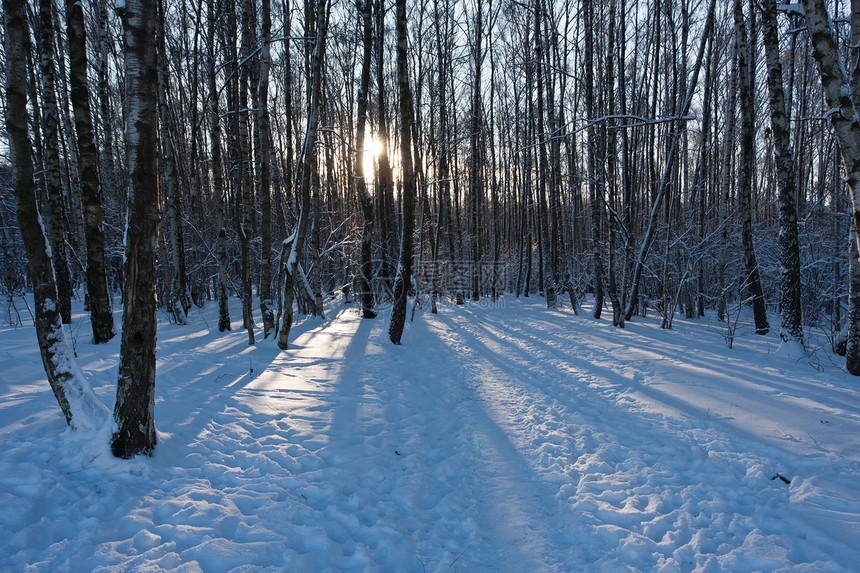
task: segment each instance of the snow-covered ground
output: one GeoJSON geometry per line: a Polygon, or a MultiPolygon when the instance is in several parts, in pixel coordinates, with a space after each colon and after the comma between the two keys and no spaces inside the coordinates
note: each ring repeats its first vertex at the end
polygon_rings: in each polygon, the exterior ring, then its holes
{"type": "MultiPolygon", "coordinates": [[[[330,303],[330,320],[299,323],[291,350],[281,353],[270,339],[250,348],[237,320],[231,333],[217,333],[215,307],[192,311],[188,326],[159,325],[156,419],[160,442],[152,459],[116,460],[108,452],[107,435],[69,431],[45,380],[32,326],[0,329],[0,571],[707,571],[848,571],[860,568],[860,382],[842,371],[824,351],[800,360],[779,348],[777,336],[741,335],[729,351],[716,323],[676,320],[674,330],[660,330],[656,318],[638,319],[622,330],[567,310],[546,311],[541,300],[506,298],[489,308],[445,306],[437,316],[419,310],[398,348],[387,341],[387,313],[372,321],[358,319],[356,308],[330,303]]],[[[87,318],[79,312],[72,328],[80,363],[98,395],[112,408],[119,340],[98,347],[90,344],[87,318]]]]}

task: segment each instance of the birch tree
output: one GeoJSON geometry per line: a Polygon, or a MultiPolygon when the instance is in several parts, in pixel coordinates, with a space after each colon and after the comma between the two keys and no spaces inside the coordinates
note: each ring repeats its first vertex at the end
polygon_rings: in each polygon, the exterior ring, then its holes
{"type": "Polygon", "coordinates": [[[10,158],[13,168],[13,185],[17,206],[17,216],[28,260],[28,268],[34,295],[34,320],[39,349],[48,380],[67,423],[74,428],[96,428],[109,418],[107,410],[94,394],[79,368],[74,355],[66,340],[57,301],[57,292],[48,242],[41,225],[41,220],[37,205],[32,146],[29,135],[27,105],[27,55],[30,45],[25,2],[21,0],[3,0],[3,20],[5,29],[6,79],[6,127],[10,142],[10,158]]]}
{"type": "Polygon", "coordinates": [[[47,197],[47,205],[43,214],[46,223],[58,293],[57,301],[64,325],[71,323],[71,304],[72,292],[63,224],[65,210],[61,177],[61,169],[59,145],[59,113],[55,88],[56,79],[55,58],[54,5],[53,0],[39,0],[39,27],[40,31],[39,54],[41,73],[41,86],[43,141],[43,156],[45,193],[47,197]]]}
{"type": "Polygon", "coordinates": [[[92,123],[88,78],[87,42],[82,3],[76,0],[66,0],[67,31],[69,43],[69,65],[71,101],[75,120],[76,143],[79,160],[80,182],[86,243],[86,281],[90,307],[90,317],[95,343],[106,342],[115,336],[111,301],[107,283],[105,260],[105,240],[103,230],[103,191],[100,186],[98,152],[92,123]]]}
{"type": "Polygon", "coordinates": [[[123,21],[123,43],[126,96],[126,118],[125,141],[130,179],[125,255],[125,269],[126,283],[123,295],[123,315],[116,403],[113,413],[117,428],[112,438],[112,451],[116,457],[128,458],[141,454],[150,456],[156,444],[154,417],[156,350],[156,260],[159,219],[158,142],[157,120],[158,78],[156,35],[157,29],[157,3],[149,0],[128,0],[121,14],[123,21]]]}
{"type": "Polygon", "coordinates": [[[316,151],[320,116],[322,84],[329,15],[329,0],[315,0],[314,4],[316,27],[316,34],[312,41],[311,72],[307,127],[303,145],[300,187],[300,210],[287,261],[283,262],[285,266],[285,279],[284,296],[282,305],[283,321],[279,331],[277,345],[283,350],[288,349],[288,338],[293,320],[293,307],[299,274],[299,257],[303,250],[308,228],[308,220],[311,214],[311,197],[312,171],[315,167],[314,155],[316,151]]]}
{"type": "Polygon", "coordinates": [[[765,335],[769,330],[760,273],[753,243],[752,216],[751,212],[754,153],[754,90],[753,71],[750,60],[751,50],[748,41],[748,34],[741,0],[734,0],[734,19],[737,42],[737,58],[741,115],[741,144],[738,188],[742,243],[746,267],[745,283],[748,287],[752,303],[756,334],[765,335]]]}
{"type": "Polygon", "coordinates": [[[356,0],[362,32],[362,58],[360,82],[357,99],[356,150],[355,169],[357,173],[357,194],[363,217],[360,241],[360,254],[357,296],[359,301],[360,309],[363,318],[375,318],[373,289],[371,280],[372,274],[372,242],[374,223],[372,197],[368,189],[365,167],[367,111],[368,106],[372,57],[372,13],[371,0],[356,0]]]}
{"type": "Polygon", "coordinates": [[[763,38],[767,65],[767,79],[770,108],[771,131],[773,139],[776,174],[779,196],[780,296],[781,327],[779,336],[785,341],[793,340],[803,345],[803,334],[801,304],[800,258],[797,220],[794,160],[791,143],[789,118],[787,112],[783,83],[783,71],[780,56],[777,17],[777,0],[764,0],[762,7],[763,38]]]}
{"type": "Polygon", "coordinates": [[[860,234],[857,229],[860,224],[860,205],[858,197],[860,190],[860,119],[856,103],[853,101],[850,81],[837,49],[831,19],[822,0],[801,0],[813,49],[812,55],[817,64],[827,104],[831,109],[827,114],[840,145],[845,181],[850,192],[852,221],[849,257],[849,301],[848,336],[846,352],[846,368],[852,375],[860,375],[860,256],[860,234]]]}
{"type": "Polygon", "coordinates": [[[412,154],[413,146],[412,136],[413,100],[409,81],[407,59],[408,37],[405,0],[396,0],[396,22],[397,74],[399,97],[401,170],[403,179],[401,200],[403,219],[400,247],[400,258],[394,285],[394,300],[389,330],[389,338],[393,344],[400,344],[406,317],[406,304],[412,276],[412,237],[414,226],[415,179],[412,154]]]}

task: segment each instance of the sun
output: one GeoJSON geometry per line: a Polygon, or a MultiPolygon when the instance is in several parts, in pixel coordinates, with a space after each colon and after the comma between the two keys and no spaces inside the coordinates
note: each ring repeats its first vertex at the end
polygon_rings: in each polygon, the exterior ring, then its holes
{"type": "Polygon", "coordinates": [[[365,136],[364,149],[363,165],[366,178],[370,179],[374,176],[376,160],[382,151],[382,141],[375,136],[371,135],[365,136]]]}

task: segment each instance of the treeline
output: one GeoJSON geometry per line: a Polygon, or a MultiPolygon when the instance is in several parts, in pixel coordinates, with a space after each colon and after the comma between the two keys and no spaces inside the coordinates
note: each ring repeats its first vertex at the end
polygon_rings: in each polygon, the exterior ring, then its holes
{"type": "MultiPolygon", "coordinates": [[[[324,316],[327,294],[350,290],[368,319],[381,302],[394,303],[391,340],[399,343],[409,295],[435,312],[438,301],[541,295],[549,306],[578,307],[585,294],[595,297],[594,317],[608,311],[616,327],[651,308],[669,329],[679,312],[691,319],[712,311],[729,322],[744,305],[752,306],[756,332],[764,334],[779,322],[783,339],[803,344],[805,326],[824,330],[836,350],[849,351],[849,371],[860,371],[854,321],[860,320],[849,277],[849,244],[857,249],[851,174],[860,152],[852,147],[860,19],[843,4],[803,0],[802,5],[750,0],[516,0],[406,2],[306,0],[180,0],[158,3],[151,42],[158,57],[149,81],[156,87],[157,168],[161,230],[155,245],[157,301],[173,322],[183,323],[192,305],[219,304],[221,330],[232,328],[226,297],[239,296],[250,344],[259,332],[286,348],[294,311],[324,316]],[[262,326],[253,321],[252,294],[258,295],[262,326]]],[[[111,338],[110,297],[127,289],[129,189],[134,187],[128,149],[129,69],[124,56],[124,3],[36,0],[24,3],[27,115],[39,209],[50,245],[60,314],[68,322],[71,297],[86,292],[96,343],[111,338]]],[[[11,189],[12,169],[2,171],[2,286],[9,301],[32,285],[19,227],[11,189]]]]}

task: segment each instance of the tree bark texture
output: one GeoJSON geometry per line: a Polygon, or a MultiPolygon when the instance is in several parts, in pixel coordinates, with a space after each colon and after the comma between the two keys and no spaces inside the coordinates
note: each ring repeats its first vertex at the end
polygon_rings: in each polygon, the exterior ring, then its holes
{"type": "Polygon", "coordinates": [[[400,101],[399,105],[401,146],[401,166],[403,178],[402,195],[402,208],[403,220],[400,247],[400,260],[394,286],[394,301],[389,329],[389,338],[393,344],[400,344],[405,323],[407,298],[412,276],[412,237],[414,226],[415,179],[413,170],[412,151],[412,96],[408,74],[407,55],[408,37],[405,0],[396,0],[396,23],[397,73],[400,101]]]}
{"type": "Polygon", "coordinates": [[[764,297],[757,260],[754,248],[752,222],[752,195],[754,152],[754,124],[753,77],[750,69],[748,35],[741,0],[734,0],[734,18],[737,46],[737,60],[740,96],[741,120],[740,162],[738,172],[738,200],[741,222],[741,238],[746,267],[745,283],[748,288],[752,303],[756,334],[766,335],[769,329],[767,318],[764,297]]]}
{"type": "Polygon", "coordinates": [[[357,99],[356,154],[355,170],[358,174],[357,189],[359,202],[363,217],[360,242],[360,254],[357,296],[363,318],[375,318],[372,278],[372,242],[374,222],[372,197],[367,186],[367,175],[365,171],[366,137],[367,112],[369,96],[372,55],[372,9],[370,0],[358,0],[359,17],[361,21],[363,47],[360,82],[357,99]]]}
{"type": "Polygon", "coordinates": [[[765,0],[762,11],[763,37],[767,67],[767,78],[770,106],[770,112],[779,199],[780,290],[780,302],[781,322],[780,337],[785,341],[793,340],[803,345],[801,301],[800,259],[796,209],[794,161],[790,135],[790,127],[783,85],[783,74],[780,56],[777,19],[777,0],[765,0]]]}
{"type": "Polygon", "coordinates": [[[125,257],[126,284],[123,298],[124,306],[116,403],[114,413],[117,429],[112,441],[112,451],[116,457],[128,458],[141,454],[150,456],[157,442],[154,418],[156,351],[156,260],[159,219],[158,140],[157,121],[158,81],[156,33],[157,19],[156,3],[148,0],[127,0],[123,15],[124,65],[127,99],[125,138],[131,187],[129,194],[125,257]]]}
{"type": "Polygon", "coordinates": [[[13,184],[17,207],[17,216],[28,259],[28,268],[34,295],[35,326],[40,353],[48,380],[68,424],[75,428],[107,420],[106,408],[98,401],[78,368],[74,355],[67,343],[57,302],[57,293],[48,243],[41,226],[37,204],[31,141],[29,137],[27,103],[27,53],[30,47],[25,4],[22,0],[3,0],[3,19],[5,27],[6,77],[6,127],[10,143],[9,153],[14,172],[13,184]]]}
{"type": "Polygon", "coordinates": [[[846,368],[852,375],[860,375],[860,259],[856,258],[860,250],[860,235],[857,230],[860,223],[860,206],[857,195],[860,191],[860,119],[851,94],[850,83],[840,60],[834,38],[832,25],[823,0],[801,0],[813,48],[813,57],[817,63],[827,104],[832,108],[828,115],[840,145],[846,182],[850,191],[852,220],[851,241],[855,244],[850,248],[849,283],[849,317],[846,362],[846,368]]]}
{"type": "Polygon", "coordinates": [[[39,24],[41,40],[39,48],[42,85],[41,84],[43,139],[43,157],[45,192],[48,201],[43,215],[46,225],[51,250],[58,295],[57,303],[64,324],[71,324],[71,306],[72,290],[65,241],[65,235],[63,222],[65,209],[61,176],[60,151],[59,113],[55,88],[56,73],[54,61],[55,55],[55,39],[53,13],[53,0],[39,0],[39,24]]]}
{"type": "Polygon", "coordinates": [[[75,120],[76,141],[79,159],[80,181],[87,254],[86,280],[89,296],[91,322],[95,344],[106,342],[115,336],[111,301],[106,278],[105,253],[105,242],[103,230],[103,203],[99,177],[98,151],[91,118],[89,88],[87,77],[88,66],[86,44],[86,34],[82,3],[75,0],[66,0],[67,31],[69,43],[70,81],[71,102],[75,120]]]}

